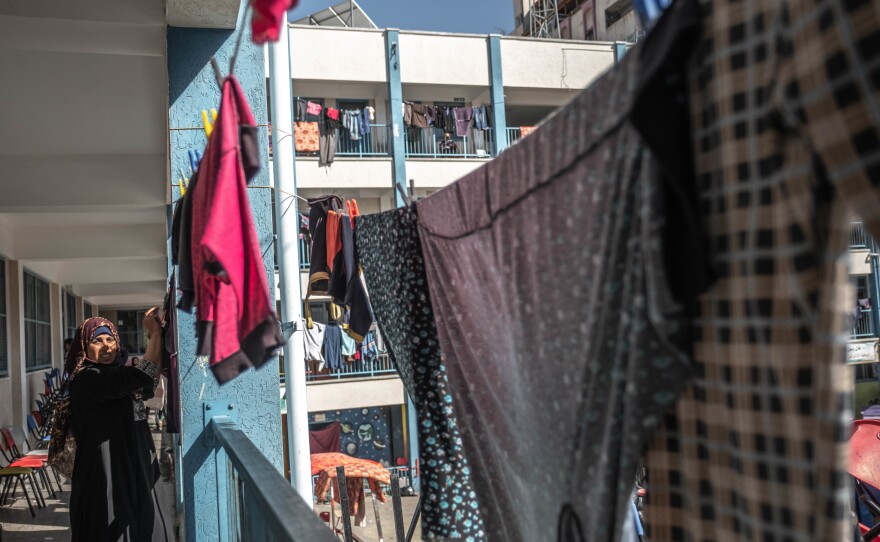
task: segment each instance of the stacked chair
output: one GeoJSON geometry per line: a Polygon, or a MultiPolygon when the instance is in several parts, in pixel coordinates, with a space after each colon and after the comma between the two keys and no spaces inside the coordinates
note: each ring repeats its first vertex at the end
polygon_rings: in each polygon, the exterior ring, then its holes
{"type": "Polygon", "coordinates": [[[64,381],[60,369],[54,368],[44,374],[44,392],[34,401],[37,408],[27,415],[27,434],[19,427],[0,428],[0,460],[6,465],[0,468],[0,506],[14,497],[17,490],[21,489],[31,514],[35,518],[35,508],[32,501],[39,507],[45,507],[46,503],[43,490],[53,498],[57,497],[55,487],[61,492],[61,480],[57,472],[48,465],[48,446],[50,440],[48,422],[51,418],[52,410],[55,400],[59,398],[64,381]]]}

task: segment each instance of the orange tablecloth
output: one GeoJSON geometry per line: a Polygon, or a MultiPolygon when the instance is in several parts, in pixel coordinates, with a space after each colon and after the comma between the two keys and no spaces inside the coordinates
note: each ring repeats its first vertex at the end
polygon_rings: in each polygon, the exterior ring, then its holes
{"type": "Polygon", "coordinates": [[[381,484],[390,484],[390,473],[381,464],[369,460],[354,458],[342,453],[311,454],[311,465],[312,475],[318,475],[315,487],[315,495],[319,498],[323,499],[330,487],[331,482],[334,486],[334,501],[340,502],[338,485],[336,481],[337,476],[336,467],[343,466],[346,478],[346,483],[351,515],[358,516],[358,507],[364,492],[363,480],[367,479],[371,490],[380,502],[386,502],[387,500],[381,488],[381,484]]]}

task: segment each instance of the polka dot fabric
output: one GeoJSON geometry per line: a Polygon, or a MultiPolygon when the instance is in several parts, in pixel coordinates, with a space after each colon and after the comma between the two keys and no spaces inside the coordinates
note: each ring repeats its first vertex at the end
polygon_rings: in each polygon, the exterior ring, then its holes
{"type": "Polygon", "coordinates": [[[416,407],[418,419],[420,459],[423,497],[422,510],[423,539],[428,540],[461,540],[471,542],[488,540],[477,497],[472,487],[472,471],[464,454],[455,410],[439,345],[417,229],[414,208],[403,208],[379,214],[359,216],[356,225],[356,242],[376,319],[389,352],[416,407]]]}

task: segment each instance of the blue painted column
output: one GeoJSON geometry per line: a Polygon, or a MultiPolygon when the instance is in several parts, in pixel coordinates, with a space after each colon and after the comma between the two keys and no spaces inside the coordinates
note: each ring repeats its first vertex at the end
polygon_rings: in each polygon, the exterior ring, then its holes
{"type": "Polygon", "coordinates": [[[624,42],[615,42],[613,46],[614,60],[615,64],[619,63],[625,55],[628,49],[628,45],[624,42]]]}
{"type": "Polygon", "coordinates": [[[400,70],[400,57],[399,32],[395,29],[387,29],[385,33],[386,49],[386,69],[389,94],[389,105],[390,111],[392,146],[392,188],[394,192],[395,207],[405,206],[405,200],[395,187],[401,185],[405,191],[407,190],[405,144],[405,135],[406,129],[403,118],[403,109],[402,84],[400,70]]]}
{"type": "MultiPolygon", "coordinates": [[[[282,475],[282,452],[278,362],[269,360],[261,369],[245,373],[221,388],[208,368],[207,358],[196,358],[195,316],[178,310],[179,326],[178,340],[182,413],[182,430],[181,434],[183,486],[183,526],[187,542],[221,540],[221,524],[227,525],[219,502],[215,447],[206,442],[203,406],[213,401],[226,400],[233,405],[243,430],[282,475]]],[[[236,34],[231,30],[168,28],[169,119],[170,123],[170,166],[173,182],[172,194],[175,201],[179,196],[176,181],[180,170],[189,171],[188,149],[203,149],[207,141],[204,131],[190,127],[201,126],[200,110],[219,106],[220,92],[210,65],[211,56],[215,56],[224,70],[228,69],[230,55],[234,49],[236,34]]],[[[248,29],[239,52],[235,73],[244,90],[260,129],[262,169],[252,185],[269,186],[268,174],[266,85],[263,48],[252,44],[248,29]]],[[[272,295],[274,300],[274,283],[273,219],[270,189],[248,189],[249,196],[272,295]]]]}
{"type": "Polygon", "coordinates": [[[507,131],[501,53],[500,36],[491,34],[488,38],[488,49],[490,73],[490,92],[492,107],[492,126],[494,130],[494,141],[497,156],[509,146],[507,131]]]}

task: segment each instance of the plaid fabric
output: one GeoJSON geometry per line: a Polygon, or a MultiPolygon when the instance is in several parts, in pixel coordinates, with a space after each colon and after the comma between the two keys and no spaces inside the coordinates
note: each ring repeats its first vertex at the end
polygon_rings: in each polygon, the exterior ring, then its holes
{"type": "Polygon", "coordinates": [[[852,376],[843,363],[845,314],[854,304],[841,254],[845,251],[849,211],[862,216],[874,236],[880,235],[880,57],[880,2],[864,0],[701,0],[704,32],[689,70],[695,164],[712,265],[719,279],[700,299],[695,328],[694,356],[698,375],[652,442],[648,451],[649,503],[647,511],[652,540],[714,541],[753,540],[837,541],[848,537],[848,483],[845,472],[852,376]]]}

